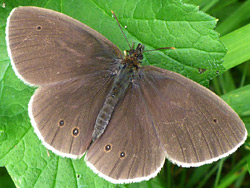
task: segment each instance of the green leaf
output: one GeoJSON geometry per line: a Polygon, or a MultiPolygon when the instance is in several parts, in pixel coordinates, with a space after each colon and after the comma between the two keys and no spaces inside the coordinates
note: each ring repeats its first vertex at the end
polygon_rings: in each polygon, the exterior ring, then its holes
{"type": "Polygon", "coordinates": [[[1,167],[0,168],[0,187],[2,188],[6,188],[4,187],[9,188],[15,188],[15,186],[13,182],[12,181],[12,180],[9,175],[5,168],[1,167]]]}
{"type": "Polygon", "coordinates": [[[223,35],[234,30],[235,29],[239,28],[242,24],[246,22],[249,23],[250,16],[249,11],[250,13],[250,1],[248,0],[247,1],[234,11],[233,14],[232,14],[217,27],[216,30],[223,35]]]}
{"type": "Polygon", "coordinates": [[[228,188],[229,186],[243,175],[245,175],[248,169],[247,164],[247,160],[250,156],[249,155],[245,157],[238,162],[237,165],[234,166],[232,170],[231,168],[230,171],[224,178],[223,177],[217,187],[218,188],[228,188]]]}
{"type": "Polygon", "coordinates": [[[225,45],[228,50],[228,52],[224,59],[224,63],[223,64],[226,69],[227,70],[240,64],[250,59],[250,52],[249,54],[250,48],[250,24],[247,25],[222,37],[221,39],[222,41],[225,45]]]}
{"type": "MultiPolygon", "coordinates": [[[[101,33],[115,44],[122,50],[128,49],[128,46],[116,22],[109,11],[113,10],[116,14],[123,28],[126,26],[125,33],[128,38],[129,42],[141,43],[145,44],[146,49],[153,49],[162,47],[173,46],[177,50],[164,50],[145,53],[145,60],[144,64],[150,64],[178,72],[202,84],[207,85],[210,80],[220,72],[223,71],[222,60],[226,51],[223,45],[218,39],[218,34],[213,29],[216,23],[216,19],[200,11],[197,7],[192,5],[182,4],[180,0],[167,0],[160,2],[157,0],[136,0],[138,1],[126,0],[122,1],[118,0],[109,1],[81,0],[66,1],[62,0],[38,1],[34,0],[24,1],[11,0],[5,1],[6,7],[0,9],[1,20],[0,35],[0,139],[0,165],[6,167],[17,187],[62,187],[125,187],[122,185],[113,185],[94,174],[86,165],[83,159],[73,160],[56,156],[51,151],[47,151],[34,132],[31,126],[27,111],[28,103],[35,89],[23,84],[15,75],[10,64],[7,54],[5,42],[5,30],[6,20],[11,9],[18,6],[30,5],[44,7],[59,11],[75,18],[86,24],[101,33]]],[[[162,180],[157,177],[150,181],[126,186],[130,186],[159,185],[162,180]]]]}
{"type": "Polygon", "coordinates": [[[248,85],[243,87],[232,91],[220,97],[224,100],[241,116],[250,116],[250,85],[248,85]]]}
{"type": "Polygon", "coordinates": [[[250,118],[250,84],[239,89],[234,90],[222,96],[221,96],[223,100],[229,104],[243,119],[244,123],[245,122],[248,132],[250,132],[250,125],[249,123],[244,121],[244,117],[246,117],[248,119],[249,116],[250,118]]]}

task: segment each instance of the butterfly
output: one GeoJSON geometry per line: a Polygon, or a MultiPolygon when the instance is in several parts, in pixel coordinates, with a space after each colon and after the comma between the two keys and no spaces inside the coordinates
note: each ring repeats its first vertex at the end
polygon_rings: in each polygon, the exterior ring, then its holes
{"type": "Polygon", "coordinates": [[[144,48],[142,44],[132,47],[124,54],[113,43],[96,31],[78,21],[63,14],[51,10],[35,7],[18,7],[11,12],[7,22],[6,33],[7,46],[13,69],[18,77],[26,84],[39,87],[30,100],[28,110],[32,125],[37,135],[44,145],[58,155],[75,159],[80,158],[86,153],[85,160],[88,166],[102,177],[113,183],[127,183],[147,180],[157,175],[164,163],[166,158],[177,165],[185,167],[194,167],[213,162],[234,152],[239,146],[243,144],[247,136],[247,132],[243,123],[238,116],[222,99],[206,88],[180,74],[152,66],[142,66],[144,48]]]}

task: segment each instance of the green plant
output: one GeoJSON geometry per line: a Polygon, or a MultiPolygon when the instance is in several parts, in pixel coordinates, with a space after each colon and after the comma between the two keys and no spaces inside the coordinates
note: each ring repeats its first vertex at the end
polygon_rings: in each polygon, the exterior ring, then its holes
{"type": "Polygon", "coordinates": [[[225,100],[241,117],[245,123],[248,130],[250,130],[250,76],[249,65],[246,61],[250,60],[250,33],[249,14],[242,14],[250,9],[250,1],[224,0],[192,0],[187,0],[185,5],[179,0],[151,0],[147,1],[117,0],[110,1],[100,0],[77,0],[69,1],[65,0],[37,1],[33,0],[27,1],[5,0],[5,8],[0,8],[0,45],[0,165],[6,167],[16,186],[22,187],[132,187],[227,187],[233,183],[236,187],[250,186],[250,182],[246,180],[249,171],[247,163],[250,163],[250,156],[242,147],[232,156],[214,163],[197,168],[186,169],[175,166],[166,160],[165,166],[157,177],[147,182],[125,185],[114,185],[100,178],[87,167],[82,159],[73,160],[57,156],[43,146],[33,131],[27,112],[28,102],[34,90],[21,82],[14,74],[7,53],[5,38],[5,32],[6,20],[12,8],[19,6],[38,6],[53,9],[73,17],[88,25],[101,33],[115,44],[122,50],[129,49],[114,19],[111,15],[110,10],[115,12],[122,26],[127,26],[125,33],[130,42],[140,42],[146,45],[146,49],[152,49],[169,46],[174,46],[177,50],[159,51],[145,53],[145,64],[151,64],[180,73],[206,86],[212,80],[211,88],[225,100]],[[213,31],[216,24],[216,19],[200,11],[198,7],[190,4],[200,5],[200,9],[220,19],[217,29],[222,35],[221,40],[224,44],[220,43],[218,33],[213,31]]]}

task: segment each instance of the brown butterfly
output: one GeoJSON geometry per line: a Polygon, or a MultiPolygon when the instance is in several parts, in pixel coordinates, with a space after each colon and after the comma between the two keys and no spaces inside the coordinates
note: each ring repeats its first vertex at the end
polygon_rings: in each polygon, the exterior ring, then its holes
{"type": "Polygon", "coordinates": [[[101,176],[114,183],[126,183],[147,180],[155,176],[160,171],[166,158],[178,165],[185,167],[194,167],[213,162],[232,153],[245,141],[247,133],[243,123],[235,112],[220,98],[206,88],[179,74],[152,66],[141,66],[143,55],[144,46],[140,44],[135,48],[131,48],[125,55],[113,44],[99,33],[80,22],[63,14],[51,10],[34,7],[20,7],[13,10],[8,19],[6,30],[6,38],[12,66],[17,76],[28,85],[39,86],[29,103],[29,115],[36,133],[46,147],[61,156],[73,158],[81,158],[87,150],[85,158],[88,166],[101,176]]]}

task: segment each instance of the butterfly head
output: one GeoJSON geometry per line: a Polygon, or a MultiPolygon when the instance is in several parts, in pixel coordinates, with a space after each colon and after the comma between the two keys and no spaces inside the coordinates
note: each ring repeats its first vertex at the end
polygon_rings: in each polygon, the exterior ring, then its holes
{"type": "Polygon", "coordinates": [[[135,69],[139,68],[140,65],[143,58],[144,45],[143,45],[139,43],[136,48],[132,47],[130,50],[126,51],[125,52],[125,57],[123,63],[128,65],[129,66],[137,68],[135,69]]]}

